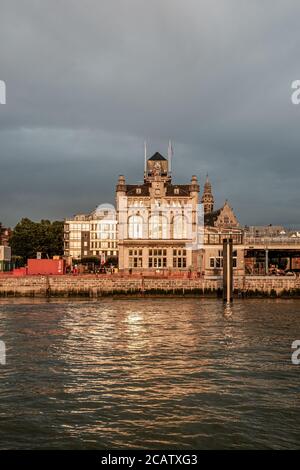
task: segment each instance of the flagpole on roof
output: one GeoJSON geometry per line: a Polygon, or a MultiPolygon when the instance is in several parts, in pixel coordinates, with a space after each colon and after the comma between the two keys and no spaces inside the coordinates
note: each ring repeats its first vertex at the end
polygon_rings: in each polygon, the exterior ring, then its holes
{"type": "Polygon", "coordinates": [[[144,176],[146,176],[147,166],[147,144],[145,140],[144,142],[144,176]]]}
{"type": "Polygon", "coordinates": [[[168,155],[169,169],[169,173],[171,176],[172,170],[172,156],[173,152],[171,140],[169,140],[168,151],[168,155]]]}

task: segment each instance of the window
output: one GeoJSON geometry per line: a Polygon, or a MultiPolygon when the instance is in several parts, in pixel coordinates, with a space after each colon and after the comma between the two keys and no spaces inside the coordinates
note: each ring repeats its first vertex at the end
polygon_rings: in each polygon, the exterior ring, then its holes
{"type": "MultiPolygon", "coordinates": [[[[212,257],[210,258],[209,267],[213,269],[222,269],[223,267],[223,250],[218,250],[218,256],[212,257]]],[[[233,250],[233,268],[237,268],[237,250],[233,250]]]]}
{"type": "Polygon", "coordinates": [[[233,250],[233,268],[237,268],[237,250],[233,250]]]}
{"type": "Polygon", "coordinates": [[[70,248],[77,248],[77,249],[81,247],[81,243],[82,242],[78,241],[71,240],[70,243],[70,248]]]}
{"type": "Polygon", "coordinates": [[[143,236],[143,218],[139,215],[134,215],[129,217],[128,224],[129,234],[129,238],[133,238],[135,239],[144,237],[143,236]]]}
{"type": "Polygon", "coordinates": [[[164,239],[168,238],[168,221],[166,217],[161,215],[162,214],[152,215],[149,219],[149,238],[156,239],[164,239]]]}
{"type": "Polygon", "coordinates": [[[142,249],[133,249],[129,250],[129,268],[141,268],[142,266],[142,249]]]}
{"type": "Polygon", "coordinates": [[[149,249],[149,253],[148,266],[150,268],[166,268],[167,266],[167,249],[163,248],[156,248],[154,249],[149,249]]]}
{"type": "Polygon", "coordinates": [[[186,253],[186,249],[173,249],[173,268],[177,268],[181,269],[182,268],[186,268],[187,264],[186,253]]]}
{"type": "Polygon", "coordinates": [[[173,219],[173,238],[176,239],[180,239],[187,238],[187,229],[186,220],[183,214],[179,214],[181,215],[175,215],[173,219]]]}
{"type": "Polygon", "coordinates": [[[69,238],[74,240],[81,240],[81,232],[77,231],[71,231],[70,234],[69,238]]]}
{"type": "Polygon", "coordinates": [[[220,244],[220,238],[219,234],[209,234],[209,243],[212,244],[220,244]]]}

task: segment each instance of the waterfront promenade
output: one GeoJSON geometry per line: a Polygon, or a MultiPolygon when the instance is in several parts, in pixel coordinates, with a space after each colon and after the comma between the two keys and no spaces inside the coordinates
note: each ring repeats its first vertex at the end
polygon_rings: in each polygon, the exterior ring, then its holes
{"type": "MultiPolygon", "coordinates": [[[[110,275],[76,275],[44,276],[40,275],[16,277],[8,274],[0,276],[0,296],[4,297],[8,296],[57,297],[64,296],[68,297],[77,296],[96,298],[101,296],[118,295],[133,295],[137,296],[146,295],[160,296],[167,295],[217,297],[222,296],[222,278],[217,276],[195,277],[179,277],[155,275],[151,276],[114,274],[110,275]]],[[[234,288],[236,296],[267,296],[274,297],[279,296],[300,297],[300,277],[288,276],[283,277],[269,276],[240,276],[234,278],[234,288]]]]}

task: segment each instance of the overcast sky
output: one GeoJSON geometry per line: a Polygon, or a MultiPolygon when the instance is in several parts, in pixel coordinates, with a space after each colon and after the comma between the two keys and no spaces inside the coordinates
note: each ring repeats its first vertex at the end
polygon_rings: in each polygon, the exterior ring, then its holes
{"type": "Polygon", "coordinates": [[[147,138],[149,155],[157,151],[166,155],[169,138],[174,142],[173,177],[177,183],[187,183],[193,173],[198,175],[202,188],[207,171],[211,180],[217,207],[221,206],[227,198],[242,224],[299,224],[300,106],[291,104],[291,81],[300,78],[299,52],[300,48],[299,1],[277,0],[45,0],[0,0],[0,79],[7,83],[7,105],[0,105],[0,222],[14,226],[21,217],[59,219],[81,212],[88,212],[101,203],[114,201],[115,185],[119,174],[124,174],[129,184],[141,181],[143,176],[143,141],[147,138]]]}

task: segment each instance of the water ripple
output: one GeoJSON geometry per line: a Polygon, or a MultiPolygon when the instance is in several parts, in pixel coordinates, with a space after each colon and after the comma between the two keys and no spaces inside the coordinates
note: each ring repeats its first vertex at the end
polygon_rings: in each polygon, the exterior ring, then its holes
{"type": "Polygon", "coordinates": [[[294,339],[300,339],[299,300],[277,301],[260,300],[236,301],[229,316],[222,303],[214,300],[150,300],[116,300],[107,299],[94,302],[53,301],[49,302],[0,301],[0,339],[5,341],[7,349],[7,366],[0,366],[0,448],[34,449],[153,448],[166,449],[263,448],[297,448],[300,444],[299,367],[291,365],[291,344],[294,339]]]}

